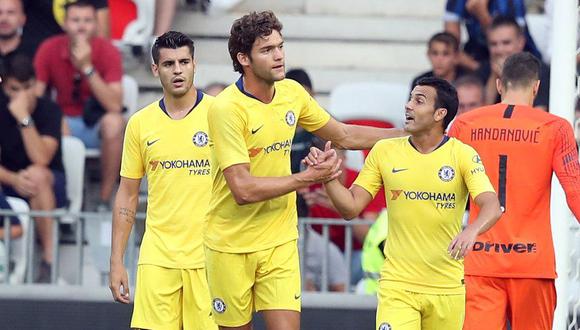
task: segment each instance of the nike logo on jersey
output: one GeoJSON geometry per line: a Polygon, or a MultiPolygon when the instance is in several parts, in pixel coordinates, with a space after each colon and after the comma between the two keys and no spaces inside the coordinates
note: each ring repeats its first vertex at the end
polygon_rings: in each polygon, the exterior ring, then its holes
{"type": "Polygon", "coordinates": [[[262,125],[256,129],[252,129],[251,132],[251,134],[254,134],[258,132],[264,125],[262,125]]]}
{"type": "Polygon", "coordinates": [[[152,145],[161,139],[157,139],[152,141],[147,141],[147,146],[151,146],[152,145]]]}
{"type": "Polygon", "coordinates": [[[302,296],[300,294],[296,295],[295,293],[294,298],[295,300],[296,298],[296,300],[300,298],[302,296]]]}
{"type": "Polygon", "coordinates": [[[399,168],[401,169],[392,168],[392,173],[397,173],[403,171],[408,170],[408,168],[399,168]]]}

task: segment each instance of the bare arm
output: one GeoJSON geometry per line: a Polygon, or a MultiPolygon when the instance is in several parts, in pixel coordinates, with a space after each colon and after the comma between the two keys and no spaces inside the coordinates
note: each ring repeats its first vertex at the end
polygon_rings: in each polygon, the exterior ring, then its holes
{"type": "Polygon", "coordinates": [[[468,0],[466,4],[466,10],[478,20],[483,30],[485,32],[491,24],[493,19],[488,9],[489,0],[468,0]]]}
{"type": "Polygon", "coordinates": [[[472,249],[477,236],[489,230],[498,220],[502,214],[496,193],[492,192],[484,192],[475,197],[474,201],[480,210],[478,215],[474,222],[469,225],[459,234],[455,237],[449,246],[448,252],[454,259],[461,259],[472,249]]]}
{"type": "Polygon", "coordinates": [[[36,80],[35,85],[35,92],[36,96],[40,97],[44,97],[44,96],[46,92],[47,85],[45,82],[38,80],[36,80]]]}
{"type": "Polygon", "coordinates": [[[263,201],[278,197],[289,193],[298,189],[306,187],[314,183],[328,180],[337,176],[340,174],[339,168],[341,160],[337,158],[335,150],[330,150],[330,152],[321,156],[323,158],[320,164],[315,168],[310,166],[307,170],[289,176],[279,177],[260,177],[252,176],[250,172],[250,166],[248,163],[232,165],[223,171],[227,183],[237,203],[241,205],[263,201]]]}
{"type": "Polygon", "coordinates": [[[325,183],[325,187],[326,191],[334,206],[344,219],[350,220],[358,216],[362,211],[372,200],[372,195],[360,186],[354,184],[349,190],[345,187],[337,180],[333,180],[325,183]]]}
{"type": "Polygon", "coordinates": [[[0,183],[7,185],[14,186],[17,180],[17,173],[11,171],[0,165],[0,183]]]}
{"type": "Polygon", "coordinates": [[[45,135],[40,135],[35,126],[26,128],[21,129],[21,133],[26,153],[31,162],[36,165],[47,166],[50,164],[58,148],[58,141],[54,137],[45,135]]]}
{"type": "Polygon", "coordinates": [[[455,36],[459,42],[461,39],[461,35],[460,22],[458,21],[446,21],[444,24],[444,28],[445,32],[447,32],[455,36]]]}
{"type": "MultiPolygon", "coordinates": [[[[459,59],[459,65],[468,69],[474,71],[478,69],[480,65],[476,60],[462,50],[460,50],[459,59]]],[[[459,21],[446,21],[444,25],[445,31],[455,36],[460,43],[461,41],[461,30],[459,21]]]]}
{"type": "Polygon", "coordinates": [[[139,193],[140,179],[132,179],[121,177],[120,185],[115,199],[115,203],[113,211],[113,217],[112,238],[110,264],[110,288],[115,300],[124,303],[130,303],[127,272],[123,263],[123,258],[126,248],[131,230],[135,221],[139,193]]]}
{"type": "Polygon", "coordinates": [[[397,128],[388,129],[365,126],[345,124],[336,120],[332,117],[328,123],[321,128],[313,132],[316,135],[326,140],[332,141],[333,145],[341,149],[371,149],[378,140],[409,135],[401,129],[397,128]]]}
{"type": "MultiPolygon", "coordinates": [[[[71,60],[74,66],[81,72],[86,72],[92,68],[93,72],[88,76],[86,76],[92,93],[100,104],[104,107],[107,112],[118,113],[122,111],[122,89],[120,81],[112,82],[107,82],[101,77],[100,73],[96,71],[92,61],[91,55],[92,51],[89,41],[85,38],[80,37],[72,41],[71,54],[71,60]]],[[[111,60],[116,60],[112,58],[111,60]]]]}
{"type": "Polygon", "coordinates": [[[97,10],[97,21],[98,33],[97,31],[98,36],[105,38],[110,38],[110,12],[108,7],[104,7],[106,8],[101,8],[97,10]]]}
{"type": "MultiPolygon", "coordinates": [[[[57,150],[59,141],[55,137],[47,135],[40,135],[35,125],[24,128],[21,128],[20,131],[26,154],[33,164],[43,166],[48,166],[52,160],[57,150]]],[[[8,104],[8,110],[16,121],[20,123],[26,118],[30,117],[33,109],[37,106],[37,96],[31,91],[21,91],[12,96],[8,104]]]]}
{"type": "Polygon", "coordinates": [[[95,71],[88,79],[90,87],[92,93],[99,102],[105,109],[107,112],[120,113],[122,110],[122,89],[121,82],[108,83],[103,80],[99,73],[95,71]]]}

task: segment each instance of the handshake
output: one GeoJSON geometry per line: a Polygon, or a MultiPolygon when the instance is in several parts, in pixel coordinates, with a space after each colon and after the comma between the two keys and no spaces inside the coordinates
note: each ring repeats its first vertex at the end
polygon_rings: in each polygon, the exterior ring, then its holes
{"type": "Polygon", "coordinates": [[[310,147],[310,153],[301,162],[306,166],[306,170],[299,173],[299,179],[304,182],[315,183],[323,183],[331,181],[339,177],[342,173],[341,166],[342,160],[334,149],[331,148],[331,141],[326,142],[326,143],[323,151],[315,147],[310,147]]]}

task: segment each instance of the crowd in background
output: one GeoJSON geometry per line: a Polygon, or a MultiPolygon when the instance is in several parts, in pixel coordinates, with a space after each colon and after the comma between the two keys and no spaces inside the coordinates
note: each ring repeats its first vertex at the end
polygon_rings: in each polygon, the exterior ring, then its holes
{"type": "MultiPolygon", "coordinates": [[[[110,12],[107,0],[80,0],[73,2],[62,0],[0,0],[0,70],[3,81],[0,96],[0,207],[6,209],[5,196],[20,197],[28,202],[32,210],[49,211],[67,206],[65,173],[62,158],[61,137],[71,135],[81,139],[87,148],[100,150],[100,186],[99,199],[95,211],[110,212],[112,195],[118,181],[123,134],[127,122],[124,113],[122,79],[124,73],[121,53],[111,41],[111,26],[117,26],[118,13],[110,12]]],[[[411,89],[421,77],[438,77],[453,83],[459,95],[459,115],[481,106],[496,103],[499,97],[494,83],[507,56],[526,51],[543,58],[526,25],[526,9],[524,0],[447,0],[442,30],[428,40],[427,55],[432,69],[419,75],[410,83],[411,89]],[[461,24],[468,31],[467,42],[461,45],[461,24]]],[[[331,226],[329,236],[329,290],[344,291],[348,280],[354,285],[374,270],[363,268],[363,245],[371,227],[367,225],[353,226],[352,244],[353,250],[351,264],[345,262],[345,226],[331,226]],[[351,279],[347,278],[346,268],[350,268],[351,279]]],[[[324,241],[321,226],[308,226],[305,238],[305,280],[307,290],[321,290],[321,264],[324,241]]],[[[297,208],[300,217],[340,218],[322,187],[318,185],[299,192],[297,208]]],[[[49,281],[52,264],[52,227],[56,223],[51,217],[36,217],[35,221],[42,252],[41,263],[36,281],[43,282],[49,281]]],[[[308,153],[310,146],[322,146],[324,141],[316,141],[309,132],[298,130],[292,148],[292,171],[300,171],[300,160],[308,153]]],[[[178,5],[176,0],[158,1],[153,38],[169,30],[178,5]]],[[[549,103],[550,68],[544,62],[541,74],[541,83],[535,106],[547,111],[549,103]]],[[[380,194],[359,217],[374,221],[386,206],[384,194],[380,194]]],[[[311,79],[303,69],[288,71],[287,78],[297,80],[315,97],[311,79]]],[[[340,180],[349,187],[358,173],[346,168],[340,180]]],[[[222,83],[213,83],[204,90],[207,94],[216,95],[227,86],[222,83]]],[[[11,218],[11,237],[16,238],[23,234],[16,218],[11,218]]],[[[369,249],[380,249],[381,239],[369,249]]],[[[208,2],[203,1],[199,4],[207,9],[208,2]]],[[[0,238],[4,236],[0,221],[0,238]]]]}

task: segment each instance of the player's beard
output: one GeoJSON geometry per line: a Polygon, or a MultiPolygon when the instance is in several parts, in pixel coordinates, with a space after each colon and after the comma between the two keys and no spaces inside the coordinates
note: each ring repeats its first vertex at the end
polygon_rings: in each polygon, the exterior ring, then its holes
{"type": "Polygon", "coordinates": [[[22,28],[20,28],[8,33],[0,33],[0,40],[4,40],[3,41],[12,39],[22,34],[22,28]]]}

